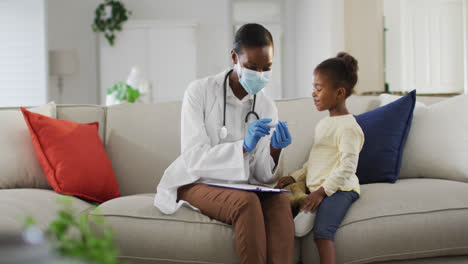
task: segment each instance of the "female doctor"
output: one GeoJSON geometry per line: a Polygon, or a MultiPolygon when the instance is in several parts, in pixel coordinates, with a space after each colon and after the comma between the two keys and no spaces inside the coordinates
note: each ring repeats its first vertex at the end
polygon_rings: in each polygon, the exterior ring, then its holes
{"type": "Polygon", "coordinates": [[[186,90],[182,104],[181,123],[181,154],[166,170],[157,188],[154,205],[166,214],[173,214],[185,203],[209,217],[232,225],[235,231],[236,247],[240,263],[292,263],[294,251],[294,225],[289,201],[283,193],[259,193],[207,185],[201,182],[268,184],[276,181],[275,173],[281,150],[291,144],[291,137],[285,123],[278,121],[277,110],[273,101],[265,95],[262,90],[268,83],[271,78],[273,51],[273,41],[270,32],[259,24],[246,24],[236,32],[231,53],[234,69],[212,76],[192,82],[186,90]]]}

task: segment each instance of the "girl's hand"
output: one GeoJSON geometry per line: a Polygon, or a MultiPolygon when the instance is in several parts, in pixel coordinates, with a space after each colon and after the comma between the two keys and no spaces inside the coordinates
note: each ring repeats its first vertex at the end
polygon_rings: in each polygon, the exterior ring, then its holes
{"type": "Polygon", "coordinates": [[[310,212],[311,213],[315,212],[315,211],[318,207],[326,195],[326,194],[323,187],[319,187],[321,188],[311,193],[304,201],[300,208],[301,213],[303,211],[306,213],[310,212]]]}
{"type": "Polygon", "coordinates": [[[294,178],[290,176],[284,176],[286,177],[281,177],[276,186],[274,187],[281,189],[291,184],[296,182],[294,178]]]}

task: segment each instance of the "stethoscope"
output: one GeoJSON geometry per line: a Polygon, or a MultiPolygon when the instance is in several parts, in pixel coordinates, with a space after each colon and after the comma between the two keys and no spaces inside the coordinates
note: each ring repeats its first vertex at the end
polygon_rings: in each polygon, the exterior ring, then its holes
{"type": "MultiPolygon", "coordinates": [[[[223,139],[227,137],[226,118],[226,105],[227,83],[227,79],[229,76],[233,71],[233,69],[232,69],[225,75],[223,83],[224,95],[224,100],[223,119],[223,126],[220,130],[220,134],[219,135],[221,139],[223,139]]],[[[251,111],[248,112],[245,117],[245,123],[247,123],[250,115],[254,115],[258,121],[260,119],[259,115],[255,112],[256,96],[256,94],[255,93],[254,97],[251,111]]]]}

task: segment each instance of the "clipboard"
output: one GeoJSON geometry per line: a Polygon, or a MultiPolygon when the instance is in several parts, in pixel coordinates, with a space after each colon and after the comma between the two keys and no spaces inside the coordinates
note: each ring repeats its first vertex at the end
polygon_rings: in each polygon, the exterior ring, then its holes
{"type": "Polygon", "coordinates": [[[225,183],[205,182],[201,182],[204,184],[225,188],[241,190],[257,192],[261,192],[282,193],[293,193],[290,191],[282,189],[272,188],[264,186],[248,184],[241,184],[233,183],[235,184],[225,183]]]}

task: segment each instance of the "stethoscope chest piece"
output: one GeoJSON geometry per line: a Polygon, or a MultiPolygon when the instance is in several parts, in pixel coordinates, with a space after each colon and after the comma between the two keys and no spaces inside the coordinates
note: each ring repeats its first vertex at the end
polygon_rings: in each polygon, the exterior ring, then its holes
{"type": "Polygon", "coordinates": [[[227,129],[224,125],[220,130],[219,135],[220,139],[225,139],[227,136],[227,129]]]}

